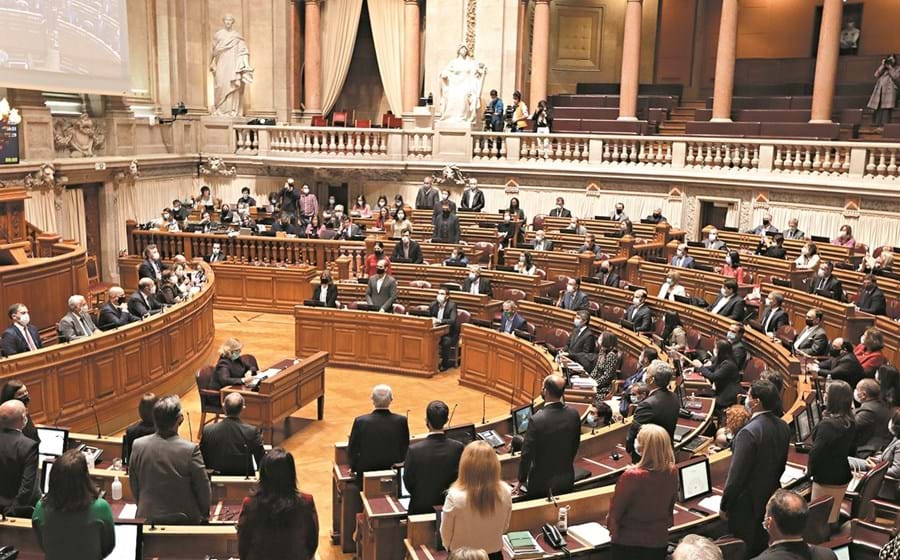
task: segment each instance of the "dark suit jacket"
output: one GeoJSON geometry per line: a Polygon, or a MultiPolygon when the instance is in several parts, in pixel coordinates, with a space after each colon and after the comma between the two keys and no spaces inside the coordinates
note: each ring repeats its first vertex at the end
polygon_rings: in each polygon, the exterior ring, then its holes
{"type": "Polygon", "coordinates": [[[733,353],[738,370],[742,371],[746,365],[748,354],[746,347],[743,342],[743,339],[739,339],[731,344],[733,353]]]}
{"type": "Polygon", "coordinates": [[[123,311],[119,307],[108,302],[102,306],[98,320],[98,328],[102,331],[107,331],[122,326],[126,325],[137,320],[128,310],[123,311]]]}
{"type": "Polygon", "coordinates": [[[600,280],[601,285],[619,288],[620,277],[616,272],[611,270],[604,277],[602,272],[599,272],[596,277],[596,278],[600,280]]]}
{"type": "Polygon", "coordinates": [[[842,283],[836,277],[832,276],[825,279],[814,276],[808,282],[808,293],[814,294],[840,301],[843,299],[843,292],[842,283]]]}
{"type": "MultiPolygon", "coordinates": [[[[221,251],[215,255],[211,254],[204,257],[204,260],[209,263],[218,262],[223,262],[228,258],[221,251]]],[[[277,222],[273,227],[272,231],[281,231],[280,226],[277,222]],[[274,229],[277,225],[280,229],[274,229]]]]}
{"type": "Polygon", "coordinates": [[[648,306],[645,304],[640,306],[640,308],[635,309],[635,304],[628,307],[622,319],[630,321],[634,324],[634,332],[649,332],[653,329],[651,312],[648,306]]]}
{"type": "Polygon", "coordinates": [[[250,455],[254,458],[258,467],[261,463],[264,454],[262,434],[256,427],[241,422],[239,418],[227,417],[220,422],[209,424],[203,428],[200,449],[207,469],[213,469],[224,475],[242,476],[253,473],[250,455]]]}
{"type": "MultiPolygon", "coordinates": [[[[457,321],[457,304],[452,299],[448,299],[445,303],[443,317],[439,324],[442,325],[449,325],[450,329],[449,336],[456,337],[459,335],[459,325],[457,321]]],[[[437,318],[437,314],[440,306],[437,301],[433,301],[429,306],[429,311],[432,318],[437,318]]]]}
{"type": "Polygon", "coordinates": [[[158,302],[162,305],[173,305],[177,303],[177,300],[180,295],[180,291],[175,285],[167,283],[159,287],[156,294],[158,302]]]}
{"type": "Polygon", "coordinates": [[[9,513],[17,508],[34,506],[38,497],[37,488],[38,442],[29,438],[18,430],[2,429],[0,433],[0,510],[9,513]]]}
{"type": "Polygon", "coordinates": [[[695,261],[693,257],[689,255],[684,256],[682,264],[678,265],[677,263],[680,258],[676,255],[671,258],[669,265],[674,266],[679,266],[683,268],[694,268],[695,261]]]}
{"type": "Polygon", "coordinates": [[[774,545],[768,548],[752,560],[837,560],[837,556],[831,549],[820,546],[808,544],[804,542],[783,542],[774,545]]]}
{"type": "Polygon", "coordinates": [[[134,441],[142,437],[154,434],[155,432],[155,425],[152,423],[146,424],[141,421],[127,427],[123,440],[123,458],[126,464],[127,464],[130,457],[134,441]]]}
{"type": "Polygon", "coordinates": [[[161,309],[162,307],[154,295],[147,296],[147,301],[149,301],[149,305],[145,302],[140,291],[138,290],[129,297],[128,304],[128,310],[130,314],[137,318],[141,318],[143,317],[152,311],[161,309]]]}
{"type": "Polygon", "coordinates": [[[452,213],[446,217],[439,213],[435,220],[432,238],[437,242],[454,244],[459,243],[460,235],[460,227],[458,219],[456,215],[452,213]]]}
{"type": "Polygon", "coordinates": [[[626,440],[626,450],[630,453],[636,463],[640,456],[635,453],[634,443],[642,424],[653,424],[663,427],[669,434],[674,445],[674,433],[678,418],[679,404],[677,396],[666,389],[659,389],[655,390],[636,406],[632,421],[626,440]]]}
{"type": "Polygon", "coordinates": [[[544,238],[543,242],[542,249],[537,249],[537,241],[532,239],[531,247],[536,250],[540,250],[549,251],[553,250],[554,245],[552,240],[544,238]]]}
{"type": "Polygon", "coordinates": [[[409,435],[408,422],[405,416],[392,413],[387,409],[376,409],[371,413],[357,417],[353,423],[348,444],[348,454],[351,471],[359,474],[360,478],[365,471],[388,469],[404,460],[409,446],[409,435]]]}
{"type": "Polygon", "coordinates": [[[403,245],[402,240],[398,242],[395,246],[391,259],[392,262],[407,262],[419,264],[423,263],[423,259],[420,246],[417,242],[411,239],[409,246],[409,260],[404,260],[403,245]]]}
{"type": "Polygon", "coordinates": [[[432,186],[427,192],[424,188],[420,188],[417,194],[415,204],[415,209],[433,209],[434,207],[439,206],[440,193],[438,189],[432,186]]]}
{"type": "Polygon", "coordinates": [[[715,384],[716,402],[716,408],[723,409],[737,403],[736,398],[740,391],[740,374],[735,363],[729,360],[724,360],[713,368],[711,367],[704,367],[700,369],[700,373],[710,381],[715,384]]]}
{"type": "MultiPolygon", "coordinates": [[[[805,339],[800,345],[796,345],[796,350],[815,356],[820,356],[826,354],[828,350],[828,346],[829,342],[824,328],[820,326],[813,327],[812,334],[805,339]]],[[[806,331],[801,331],[798,335],[797,339],[806,331]]]]}
{"type": "Polygon", "coordinates": [[[861,311],[877,315],[886,315],[886,302],[884,292],[876,286],[871,291],[860,290],[857,306],[861,311]]]}
{"type": "MultiPolygon", "coordinates": [[[[15,325],[10,325],[3,333],[0,339],[0,349],[3,355],[9,356],[30,351],[26,340],[24,336],[15,325]]],[[[37,328],[34,325],[30,324],[26,327],[31,335],[34,344],[38,349],[42,347],[39,333],[37,328]]]]}
{"type": "Polygon", "coordinates": [[[856,409],[855,416],[856,428],[854,446],[856,450],[855,457],[866,458],[885,448],[892,441],[892,436],[888,429],[888,424],[891,414],[891,407],[881,400],[876,399],[864,402],[856,409]]]}
{"type": "Polygon", "coordinates": [[[559,307],[573,311],[584,310],[589,309],[589,301],[587,296],[582,290],[577,290],[571,294],[568,291],[564,292],[563,296],[560,301],[559,307]]]}
{"type": "Polygon", "coordinates": [[[214,390],[219,390],[228,386],[241,384],[245,374],[250,371],[256,372],[259,368],[256,359],[251,355],[241,355],[238,360],[232,360],[228,357],[221,356],[216,365],[214,374],[210,384],[209,389],[214,390]]]}
{"type": "MultiPolygon", "coordinates": [[[[154,270],[150,260],[146,258],[139,266],[138,272],[139,274],[139,279],[146,277],[153,279],[154,281],[158,281],[158,277],[154,270]]],[[[157,265],[159,268],[159,274],[161,275],[162,271],[170,267],[161,261],[157,261],[157,265]]]]}
{"type": "Polygon", "coordinates": [[[138,506],[137,517],[153,520],[183,514],[186,518],[182,523],[198,524],[209,518],[210,500],[210,482],[205,470],[199,446],[176,435],[164,437],[159,434],[154,434],[134,441],[128,473],[130,485],[138,506]]]}
{"type": "Polygon", "coordinates": [[[767,333],[775,333],[781,326],[789,324],[789,318],[786,312],[781,308],[771,308],[767,307],[763,309],[762,319],[760,322],[760,329],[767,333]],[[769,319],[769,315],[773,313],[775,314],[768,326],[768,330],[765,330],[766,323],[769,319]]]}
{"type": "Polygon", "coordinates": [[[764,256],[772,258],[782,259],[786,259],[786,250],[782,247],[772,246],[767,248],[760,253],[764,256]]]}
{"type": "MultiPolygon", "coordinates": [[[[438,218],[442,215],[442,205],[441,201],[437,201],[439,202],[434,206],[433,211],[432,219],[432,223],[436,228],[438,218]]],[[[457,210],[456,202],[449,200],[449,207],[451,215],[455,215],[457,210]]]]}
{"type": "MultiPolygon", "coordinates": [[[[719,315],[724,316],[736,321],[742,321],[745,314],[745,306],[742,298],[736,294],[731,297],[717,313],[719,315]]],[[[710,308],[710,310],[714,309],[725,296],[720,295],[710,308]]]]}
{"type": "Polygon", "coordinates": [[[527,327],[527,322],[520,314],[516,313],[509,317],[501,314],[500,327],[501,332],[511,333],[517,330],[525,330],[527,327]]]}
{"type": "Polygon", "coordinates": [[[442,433],[433,433],[423,440],[409,446],[404,463],[404,482],[410,494],[409,514],[434,513],[434,507],[443,504],[445,492],[457,478],[460,458],[464,448],[462,443],[448,438],[442,433]]]}
{"type": "MultiPolygon", "coordinates": [[[[479,276],[478,293],[493,296],[491,280],[482,276],[479,276]]],[[[472,282],[467,276],[462,285],[462,291],[468,293],[470,292],[473,280],[472,282]]]]}
{"type": "Polygon", "coordinates": [[[529,498],[537,498],[547,496],[550,491],[555,495],[571,491],[574,485],[574,471],[573,462],[580,444],[580,416],[576,410],[558,402],[546,405],[533,416],[529,424],[524,440],[518,474],[518,481],[527,485],[527,494],[529,498]]]}
{"type": "Polygon", "coordinates": [[[559,207],[555,207],[549,211],[549,217],[558,217],[571,218],[571,211],[565,208],[561,209],[559,207]]]}
{"type": "Polygon", "coordinates": [[[566,350],[570,357],[581,365],[589,372],[592,368],[592,357],[596,357],[596,338],[589,327],[584,327],[584,329],[576,335],[575,328],[570,335],[566,350]]]}
{"type": "Polygon", "coordinates": [[[473,203],[470,207],[469,202],[469,191],[467,190],[462,193],[461,198],[460,208],[467,209],[473,211],[481,211],[485,205],[484,192],[476,188],[473,203]]]}
{"type": "Polygon", "coordinates": [[[392,312],[394,303],[396,299],[397,287],[396,280],[392,277],[386,274],[382,283],[382,288],[380,292],[377,291],[377,276],[373,276],[369,278],[366,294],[366,300],[368,304],[373,305],[384,311],[392,312]]]}
{"type": "MultiPolygon", "coordinates": [[[[337,286],[332,282],[328,284],[325,305],[327,307],[336,307],[337,295],[337,286]]],[[[311,300],[320,301],[321,293],[323,286],[321,284],[314,290],[311,300]]]]}
{"type": "Polygon", "coordinates": [[[855,388],[857,384],[865,375],[863,368],[858,359],[852,351],[846,354],[836,358],[832,358],[819,364],[819,375],[823,377],[831,375],[833,379],[846,381],[850,385],[855,388]]]}

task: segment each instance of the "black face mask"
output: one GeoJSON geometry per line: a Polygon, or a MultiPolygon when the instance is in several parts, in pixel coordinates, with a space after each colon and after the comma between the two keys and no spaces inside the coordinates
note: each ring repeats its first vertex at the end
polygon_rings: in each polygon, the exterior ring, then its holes
{"type": "Polygon", "coordinates": [[[660,218],[661,216],[662,215],[658,213],[654,213],[653,216],[655,218],[660,218]]]}
{"type": "Polygon", "coordinates": [[[329,281],[327,277],[321,277],[320,281],[322,285],[323,284],[328,284],[329,282],[329,281]]]}
{"type": "Polygon", "coordinates": [[[814,320],[812,319],[806,318],[805,321],[806,326],[810,326],[810,327],[814,325],[814,320]]]}
{"type": "Polygon", "coordinates": [[[448,217],[450,215],[450,211],[448,210],[443,210],[442,213],[443,217],[448,217]]]}
{"type": "Polygon", "coordinates": [[[29,405],[30,401],[30,395],[26,395],[18,399],[19,401],[23,403],[23,405],[27,407],[29,405]]]}
{"type": "Polygon", "coordinates": [[[768,226],[770,224],[770,220],[764,219],[762,222],[764,226],[768,226]]]}
{"type": "Polygon", "coordinates": [[[839,357],[841,354],[841,350],[840,348],[830,347],[829,351],[829,355],[833,357],[839,357]]]}
{"type": "Polygon", "coordinates": [[[380,267],[376,269],[376,273],[379,275],[384,275],[386,271],[386,269],[380,267]]]}
{"type": "Polygon", "coordinates": [[[374,252],[375,255],[379,256],[383,255],[383,250],[379,249],[376,249],[374,252]]]}
{"type": "Polygon", "coordinates": [[[127,300],[125,296],[121,296],[116,299],[116,303],[120,305],[124,303],[126,303],[127,300]]]}

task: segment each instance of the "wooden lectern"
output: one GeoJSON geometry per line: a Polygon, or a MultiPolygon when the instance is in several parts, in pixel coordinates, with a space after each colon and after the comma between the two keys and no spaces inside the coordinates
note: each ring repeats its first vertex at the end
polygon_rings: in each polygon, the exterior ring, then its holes
{"type": "Polygon", "coordinates": [[[24,187],[18,186],[0,186],[0,245],[10,244],[21,241],[27,241],[26,222],[24,200],[29,197],[24,187]]]}

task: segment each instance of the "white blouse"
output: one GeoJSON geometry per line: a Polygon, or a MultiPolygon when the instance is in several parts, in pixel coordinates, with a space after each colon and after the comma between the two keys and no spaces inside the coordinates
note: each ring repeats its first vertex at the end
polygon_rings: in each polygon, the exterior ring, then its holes
{"type": "Polygon", "coordinates": [[[500,503],[490,515],[480,515],[467,506],[467,496],[465,492],[453,487],[449,489],[443,506],[440,531],[443,544],[450,551],[463,547],[482,549],[490,553],[502,550],[502,535],[507,532],[510,521],[512,505],[511,489],[504,484],[500,503]]]}

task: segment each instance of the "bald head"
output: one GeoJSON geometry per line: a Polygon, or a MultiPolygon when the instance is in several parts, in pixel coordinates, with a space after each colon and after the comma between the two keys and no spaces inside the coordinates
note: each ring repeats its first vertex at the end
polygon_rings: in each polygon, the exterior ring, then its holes
{"type": "Polygon", "coordinates": [[[542,396],[546,402],[556,402],[561,400],[564,394],[566,382],[564,377],[558,374],[553,374],[545,377],[543,385],[543,394],[542,396]]]}
{"type": "Polygon", "coordinates": [[[124,289],[118,286],[112,286],[108,291],[108,296],[111,301],[117,298],[121,297],[125,295],[124,289]]]}
{"type": "Polygon", "coordinates": [[[7,429],[22,430],[26,423],[26,407],[20,400],[13,399],[0,404],[0,428],[7,429]]]}
{"type": "Polygon", "coordinates": [[[224,398],[223,407],[226,415],[230,417],[238,417],[244,408],[244,399],[242,395],[238,393],[230,393],[224,398]]]}

